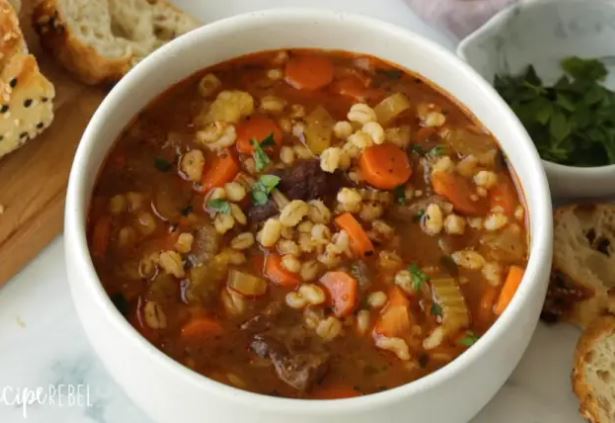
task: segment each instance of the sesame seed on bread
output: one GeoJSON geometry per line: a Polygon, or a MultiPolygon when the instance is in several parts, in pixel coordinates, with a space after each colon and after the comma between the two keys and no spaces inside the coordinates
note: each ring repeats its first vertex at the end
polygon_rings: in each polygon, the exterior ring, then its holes
{"type": "Polygon", "coordinates": [[[52,102],[56,91],[50,81],[41,74],[35,57],[28,52],[19,24],[15,9],[7,0],[0,0],[0,157],[12,152],[37,135],[50,125],[53,119],[53,107],[52,102]]]}

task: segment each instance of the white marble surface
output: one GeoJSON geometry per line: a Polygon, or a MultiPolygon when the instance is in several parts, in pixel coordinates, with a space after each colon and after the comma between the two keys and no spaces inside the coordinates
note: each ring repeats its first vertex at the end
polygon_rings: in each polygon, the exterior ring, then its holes
{"type": "MultiPolygon", "coordinates": [[[[144,413],[131,403],[119,386],[112,381],[88,344],[78,320],[70,297],[63,260],[62,238],[58,238],[27,267],[0,290],[0,422],[10,423],[23,421],[38,422],[87,423],[150,422],[144,413]],[[22,407],[2,404],[2,388],[35,388],[62,384],[86,384],[89,388],[89,406],[68,406],[33,404],[27,408],[28,416],[24,420],[22,407]]],[[[474,423],[579,423],[583,420],[578,416],[576,400],[571,392],[569,378],[571,359],[578,333],[575,329],[563,326],[548,327],[541,324],[524,358],[510,379],[495,397],[475,419],[474,423]]],[[[408,27],[450,47],[454,42],[432,30],[416,18],[401,0],[338,0],[333,7],[330,0],[228,0],[224,2],[181,0],[180,4],[208,21],[241,12],[278,5],[311,6],[350,10],[375,16],[408,27]]]]}

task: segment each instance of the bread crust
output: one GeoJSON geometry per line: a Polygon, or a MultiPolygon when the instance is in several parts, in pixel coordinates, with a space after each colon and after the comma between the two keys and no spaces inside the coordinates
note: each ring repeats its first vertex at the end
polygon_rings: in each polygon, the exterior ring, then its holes
{"type": "MultiPolygon", "coordinates": [[[[105,83],[115,83],[131,69],[140,57],[134,52],[128,51],[124,56],[117,58],[106,57],[94,47],[82,41],[71,28],[62,12],[60,5],[61,0],[43,0],[34,7],[32,18],[33,26],[38,34],[44,48],[50,52],[61,64],[81,81],[90,85],[105,83]]],[[[183,14],[178,8],[163,0],[146,0],[151,4],[158,4],[173,12],[183,14]]],[[[188,19],[197,27],[196,21],[184,15],[188,19]]]]}
{"type": "MultiPolygon", "coordinates": [[[[570,233],[570,228],[575,226],[569,224],[571,219],[578,219],[584,229],[590,228],[596,234],[615,234],[615,228],[610,225],[608,219],[597,219],[609,215],[615,216],[615,205],[609,204],[592,203],[568,205],[557,209],[554,214],[554,232],[555,236],[554,253],[550,284],[542,316],[547,321],[565,321],[584,328],[599,316],[612,308],[613,299],[609,292],[609,288],[600,277],[600,272],[594,271],[589,263],[576,261],[570,257],[570,251],[584,249],[586,253],[591,252],[600,255],[600,247],[595,240],[589,240],[589,233],[584,233],[577,227],[578,233],[570,233]],[[570,245],[571,239],[578,245],[570,245]]],[[[607,244],[608,251],[615,249],[615,237],[603,236],[602,238],[607,244]]]]}
{"type": "Polygon", "coordinates": [[[75,75],[83,82],[90,85],[116,82],[131,68],[131,58],[129,54],[121,58],[113,59],[102,56],[91,46],[82,43],[75,34],[70,31],[59,9],[58,0],[44,0],[35,6],[32,15],[33,27],[39,35],[42,46],[47,50],[68,70],[75,75]]]}
{"type": "Polygon", "coordinates": [[[53,119],[53,108],[52,101],[55,95],[55,90],[51,82],[41,74],[35,57],[28,52],[15,10],[7,0],[0,0],[0,67],[0,157],[12,152],[37,135],[49,126],[53,119]]]}
{"type": "Polygon", "coordinates": [[[595,389],[589,382],[586,377],[587,371],[587,367],[591,360],[593,352],[606,337],[615,336],[615,317],[611,315],[605,315],[595,320],[582,335],[578,342],[575,353],[573,370],[571,376],[573,389],[580,402],[579,410],[582,416],[592,423],[612,423],[611,419],[601,419],[604,413],[600,406],[595,389]]]}

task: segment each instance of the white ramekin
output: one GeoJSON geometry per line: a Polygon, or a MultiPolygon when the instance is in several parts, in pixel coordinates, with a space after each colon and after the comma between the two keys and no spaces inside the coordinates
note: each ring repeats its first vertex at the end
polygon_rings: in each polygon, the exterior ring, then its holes
{"type": "MultiPolygon", "coordinates": [[[[457,50],[459,56],[465,60],[489,82],[493,82],[495,74],[515,74],[524,70],[530,64],[534,65],[539,75],[548,83],[554,83],[563,73],[560,63],[564,57],[603,58],[611,73],[606,82],[611,89],[615,88],[615,74],[613,66],[615,61],[615,25],[615,2],[607,0],[520,0],[497,14],[481,27],[462,41],[457,50]]],[[[567,166],[545,160],[543,161],[553,197],[561,201],[577,198],[612,198],[615,194],[615,165],[588,167],[567,166]]]]}
{"type": "Polygon", "coordinates": [[[490,86],[467,65],[439,46],[401,28],[376,20],[349,14],[312,10],[282,9],[241,15],[207,25],[184,36],[162,48],[143,61],[114,87],[95,114],[85,132],[74,161],[68,189],[65,219],[66,262],[74,303],[91,343],[111,374],[137,404],[157,421],[187,423],[204,421],[266,423],[308,422],[363,423],[385,419],[389,421],[464,422],[477,413],[502,385],[515,367],[527,346],[536,324],[545,294],[551,258],[551,204],[545,175],[533,144],[517,119],[490,86]],[[167,356],[144,339],[118,312],[106,294],[93,267],[86,241],[86,216],[92,190],[102,163],[117,137],[130,120],[156,96],[178,81],[205,67],[244,54],[264,50],[293,47],[336,49],[371,54],[418,72],[447,91],[476,115],[496,136],[517,174],[527,199],[531,236],[530,258],[523,282],[508,308],[488,332],[470,349],[445,367],[417,381],[373,395],[344,400],[314,401],[279,398],[255,394],[224,385],[197,374],[167,356]]]}

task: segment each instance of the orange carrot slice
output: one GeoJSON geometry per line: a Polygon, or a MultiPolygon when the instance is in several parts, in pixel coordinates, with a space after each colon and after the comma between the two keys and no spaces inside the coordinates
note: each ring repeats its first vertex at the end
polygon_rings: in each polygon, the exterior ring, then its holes
{"type": "Polygon", "coordinates": [[[232,181],[240,169],[235,157],[227,150],[222,155],[218,156],[212,161],[202,178],[201,185],[201,192],[206,192],[216,187],[221,187],[226,183],[232,181]]]}
{"type": "Polygon", "coordinates": [[[278,285],[286,287],[293,287],[299,284],[301,280],[298,274],[290,271],[283,266],[281,256],[277,254],[271,253],[265,257],[264,271],[264,275],[273,282],[278,285]]]}
{"type": "Polygon", "coordinates": [[[499,182],[489,191],[490,195],[489,199],[490,201],[490,208],[499,207],[503,210],[503,213],[510,217],[514,215],[517,206],[519,202],[515,188],[512,182],[508,178],[502,179],[501,177],[499,182]]]}
{"type": "Polygon", "coordinates": [[[288,84],[297,89],[306,90],[317,90],[329,84],[333,80],[334,72],[334,68],[332,62],[327,58],[323,56],[311,55],[298,55],[290,59],[287,63],[285,69],[285,79],[288,84]]]}
{"type": "Polygon", "coordinates": [[[507,277],[501,290],[496,304],[494,308],[494,312],[498,315],[502,314],[512,299],[518,288],[523,278],[524,273],[524,269],[518,266],[514,265],[510,267],[507,277]]]}
{"type": "Polygon", "coordinates": [[[181,331],[181,337],[186,340],[195,340],[218,336],[222,335],[224,331],[222,325],[216,320],[212,318],[203,316],[199,316],[192,319],[182,326],[181,331]]]}
{"type": "Polygon", "coordinates": [[[348,234],[352,250],[361,257],[369,256],[374,253],[374,247],[366,232],[352,214],[346,212],[335,218],[335,223],[348,234]]]}
{"type": "Polygon", "coordinates": [[[260,142],[272,134],[277,145],[281,145],[283,140],[283,135],[281,130],[277,123],[268,117],[260,116],[255,116],[245,120],[237,126],[237,132],[236,148],[241,153],[248,154],[252,154],[254,150],[252,143],[253,140],[260,142]]]}
{"type": "Polygon", "coordinates": [[[441,171],[443,172],[436,172],[432,174],[432,183],[434,191],[452,203],[455,210],[461,213],[472,215],[480,214],[485,211],[486,203],[484,199],[476,194],[472,186],[470,181],[457,174],[441,171]],[[471,198],[474,194],[476,201],[471,198]]]}
{"type": "Polygon", "coordinates": [[[409,310],[409,300],[398,287],[394,287],[389,290],[388,297],[388,301],[374,327],[374,331],[376,335],[383,335],[389,337],[402,337],[409,334],[411,325],[409,310]]]}
{"type": "Polygon", "coordinates": [[[329,299],[332,306],[334,314],[338,317],[342,317],[350,315],[356,307],[358,302],[358,284],[356,280],[346,272],[340,271],[331,271],[326,273],[320,278],[320,282],[326,289],[329,295],[329,299]]]}
{"type": "Polygon", "coordinates": [[[401,148],[389,143],[367,147],[361,155],[359,161],[359,168],[364,179],[371,185],[380,189],[392,189],[406,182],[410,177],[412,173],[411,167],[407,155],[401,148]]]}

